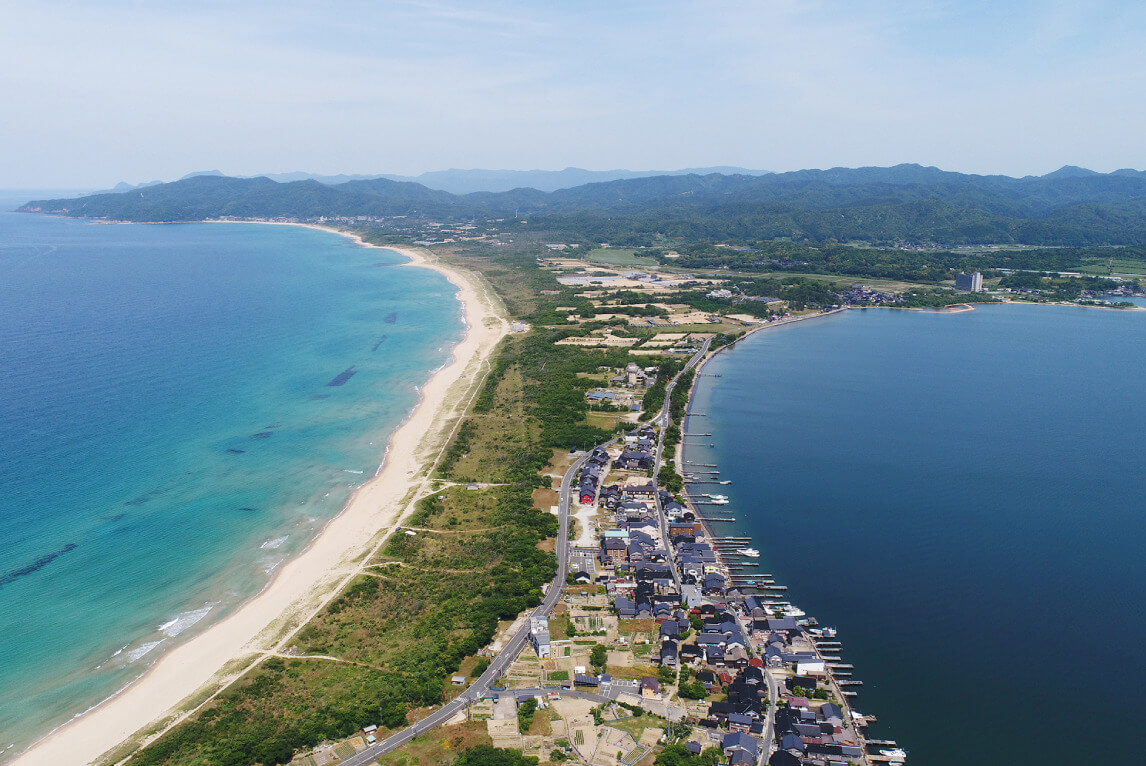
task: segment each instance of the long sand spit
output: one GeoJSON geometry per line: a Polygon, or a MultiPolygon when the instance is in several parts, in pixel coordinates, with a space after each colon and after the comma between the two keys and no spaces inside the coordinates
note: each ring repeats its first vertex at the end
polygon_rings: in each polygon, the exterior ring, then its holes
{"type": "MultiPolygon", "coordinates": [[[[444,265],[425,250],[386,246],[411,259],[409,265],[437,270],[459,289],[467,330],[464,338],[452,351],[452,358],[421,389],[421,402],[391,436],[377,474],[355,492],[339,515],[330,521],[304,552],[283,567],[262,592],[226,618],[166,654],[142,676],[109,699],[42,738],[12,763],[20,765],[117,763],[194,712],[253,665],[288,646],[295,632],[329,602],[360,570],[386,540],[417,498],[429,491],[429,475],[489,368],[488,356],[509,330],[503,307],[490,288],[475,275],[444,265]]],[[[328,229],[352,237],[364,246],[372,246],[353,235],[328,229]]]]}

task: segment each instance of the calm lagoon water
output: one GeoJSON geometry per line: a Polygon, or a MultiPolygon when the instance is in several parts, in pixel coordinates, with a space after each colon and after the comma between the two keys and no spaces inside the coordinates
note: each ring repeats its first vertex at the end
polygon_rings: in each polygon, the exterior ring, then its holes
{"type": "Polygon", "coordinates": [[[1110,712],[1110,699],[1146,686],[1146,657],[1139,647],[1146,630],[1146,348],[1146,313],[1043,306],[988,306],[960,314],[860,310],[759,333],[711,361],[697,387],[691,431],[715,434],[686,449],[685,459],[718,465],[738,523],[721,525],[721,532],[754,536],[765,570],[790,587],[791,600],[825,625],[836,626],[857,679],[864,681],[855,707],[880,719],[873,732],[899,741],[917,765],[1131,763],[1140,758],[1135,717],[1110,712]],[[1090,737],[1082,724],[1098,715],[1128,722],[1090,737]],[[1105,712],[1092,712],[1096,695],[1105,712]]]}
{"type": "Polygon", "coordinates": [[[389,434],[416,403],[420,387],[464,333],[454,286],[433,271],[398,266],[406,260],[391,251],[361,248],[342,236],[307,229],[239,224],[106,225],[0,212],[0,637],[0,752],[0,760],[137,676],[166,648],[223,615],[262,588],[283,560],[298,552],[341,507],[353,489],[376,471],[389,434]],[[355,372],[342,386],[327,385],[351,367],[355,372]]]}

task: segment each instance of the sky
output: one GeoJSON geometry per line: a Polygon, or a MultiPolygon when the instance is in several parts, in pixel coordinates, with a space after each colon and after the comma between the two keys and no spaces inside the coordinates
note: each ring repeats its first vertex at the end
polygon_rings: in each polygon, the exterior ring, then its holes
{"type": "Polygon", "coordinates": [[[970,173],[1043,174],[1069,163],[1101,171],[1146,167],[1146,54],[1146,3],[1099,0],[1072,2],[1009,0],[706,0],[702,2],[557,0],[527,2],[346,0],[249,2],[0,0],[0,188],[106,188],[120,181],[173,180],[189,172],[217,169],[232,176],[280,172],[415,174],[449,168],[548,169],[658,169],[726,165],[777,171],[914,162],[970,173]]]}

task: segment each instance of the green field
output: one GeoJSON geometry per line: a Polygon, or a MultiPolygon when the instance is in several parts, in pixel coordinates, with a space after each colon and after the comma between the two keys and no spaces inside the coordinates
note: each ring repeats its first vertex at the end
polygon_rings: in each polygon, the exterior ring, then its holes
{"type": "Polygon", "coordinates": [[[589,262],[625,267],[640,267],[646,270],[659,269],[656,259],[647,257],[642,258],[635,255],[638,251],[632,248],[608,248],[606,249],[595,249],[589,252],[586,257],[589,262]]]}
{"type": "Polygon", "coordinates": [[[1083,266],[1077,269],[1081,273],[1100,276],[1106,276],[1111,266],[1114,273],[1121,274],[1146,275],[1146,261],[1115,258],[1112,263],[1105,260],[1090,260],[1083,266]]]}

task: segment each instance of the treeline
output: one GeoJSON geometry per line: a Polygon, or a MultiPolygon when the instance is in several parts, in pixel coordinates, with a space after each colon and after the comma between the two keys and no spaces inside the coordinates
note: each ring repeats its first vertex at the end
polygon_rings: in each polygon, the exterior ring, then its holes
{"type": "Polygon", "coordinates": [[[686,359],[670,358],[660,362],[657,369],[656,380],[646,391],[642,399],[642,414],[647,416],[657,413],[663,406],[668,383],[684,366],[686,359]]]}
{"type": "Polygon", "coordinates": [[[687,305],[698,310],[715,314],[727,310],[735,302],[736,313],[743,313],[762,318],[774,313],[774,309],[769,309],[767,302],[750,300],[753,298],[772,298],[788,302],[789,307],[798,310],[806,308],[820,308],[839,303],[836,284],[822,280],[803,277],[771,278],[755,278],[745,277],[736,279],[732,287],[747,298],[715,298],[701,292],[685,291],[669,294],[663,299],[669,303],[678,303],[687,305]]]}
{"type": "Polygon", "coordinates": [[[738,271],[816,273],[933,283],[952,278],[955,272],[1006,270],[1069,271],[1114,255],[1121,259],[1146,260],[1146,248],[1074,248],[1004,249],[978,252],[861,247],[830,243],[814,244],[785,241],[756,241],[738,248],[706,243],[697,243],[678,247],[679,258],[668,258],[664,250],[654,250],[660,262],[690,269],[728,268],[738,271]]]}
{"type": "Polygon", "coordinates": [[[629,360],[627,351],[614,349],[584,349],[568,346],[555,346],[556,341],[572,334],[567,330],[538,329],[519,339],[512,351],[514,360],[528,382],[525,389],[526,412],[538,419],[542,429],[542,443],[544,447],[570,449],[576,447],[585,448],[607,440],[612,434],[584,422],[589,406],[584,393],[596,383],[591,380],[577,377],[577,373],[593,373],[600,367],[624,368],[629,360]]]}
{"type": "Polygon", "coordinates": [[[879,244],[936,242],[951,245],[990,243],[1053,246],[1146,245],[1146,174],[1130,171],[1102,175],[1078,170],[1036,178],[970,176],[903,164],[892,168],[835,169],[755,176],[695,175],[647,177],[592,184],[546,193],[528,189],[457,196],[413,183],[378,179],[327,186],[312,180],[280,184],[265,178],[248,179],[202,176],[119,194],[100,194],[73,200],[44,200],[31,203],[24,209],[70,215],[137,221],[181,221],[223,216],[253,217],[392,216],[432,220],[499,219],[519,213],[529,218],[517,231],[555,230],[569,232],[576,240],[648,247],[666,238],[687,241],[742,241],[786,239],[815,243],[860,241],[879,244]]]}

